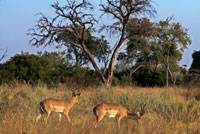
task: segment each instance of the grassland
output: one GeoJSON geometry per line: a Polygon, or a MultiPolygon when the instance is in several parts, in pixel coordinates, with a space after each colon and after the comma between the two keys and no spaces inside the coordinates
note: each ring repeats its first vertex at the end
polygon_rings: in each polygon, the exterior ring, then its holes
{"type": "Polygon", "coordinates": [[[200,134],[200,107],[199,102],[194,97],[200,89],[195,89],[188,91],[187,89],[177,88],[172,88],[168,89],[162,88],[148,88],[130,87],[124,88],[114,87],[109,90],[104,89],[103,87],[99,87],[96,89],[81,90],[82,94],[80,97],[80,103],[75,105],[71,110],[69,115],[74,126],[71,126],[63,116],[62,121],[58,122],[58,113],[52,113],[46,125],[43,121],[43,117],[38,123],[35,122],[35,118],[39,112],[38,105],[41,100],[48,98],[60,98],[69,99],[71,98],[71,94],[70,90],[63,86],[60,86],[57,90],[53,89],[48,89],[44,86],[31,87],[31,86],[25,84],[21,85],[19,85],[12,87],[5,85],[0,86],[0,134],[200,134]],[[96,130],[92,125],[95,119],[91,109],[96,105],[103,102],[120,103],[131,111],[135,112],[140,110],[140,104],[145,103],[147,104],[142,126],[140,126],[133,120],[122,119],[121,124],[121,129],[118,129],[115,120],[111,118],[104,118],[96,130]]]}

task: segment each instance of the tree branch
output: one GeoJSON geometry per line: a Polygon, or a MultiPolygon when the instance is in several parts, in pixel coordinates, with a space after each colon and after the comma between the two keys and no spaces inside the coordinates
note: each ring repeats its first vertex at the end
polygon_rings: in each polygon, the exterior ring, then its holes
{"type": "Polygon", "coordinates": [[[0,58],[0,62],[1,61],[6,57],[7,49],[6,50],[0,58]]]}

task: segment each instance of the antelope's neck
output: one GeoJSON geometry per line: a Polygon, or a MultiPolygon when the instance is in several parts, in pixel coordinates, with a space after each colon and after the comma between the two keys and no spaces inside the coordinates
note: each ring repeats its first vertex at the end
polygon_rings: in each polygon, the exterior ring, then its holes
{"type": "Polygon", "coordinates": [[[136,113],[128,112],[127,114],[127,118],[131,118],[135,119],[139,118],[137,114],[136,113]]]}
{"type": "Polygon", "coordinates": [[[73,107],[73,106],[75,103],[76,102],[74,97],[73,97],[67,102],[69,102],[69,106],[70,108],[73,107]]]}

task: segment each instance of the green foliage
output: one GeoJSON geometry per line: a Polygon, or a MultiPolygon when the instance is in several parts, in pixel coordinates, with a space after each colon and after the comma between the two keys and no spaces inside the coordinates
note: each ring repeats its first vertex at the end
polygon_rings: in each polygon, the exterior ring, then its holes
{"type": "Polygon", "coordinates": [[[95,71],[93,70],[88,69],[90,68],[83,68],[79,66],[74,66],[76,67],[70,68],[72,69],[65,74],[65,81],[67,86],[69,87],[73,87],[78,85],[80,87],[86,88],[86,87],[99,85],[100,81],[100,80],[95,71]]]}
{"type": "MultiPolygon", "coordinates": [[[[57,42],[60,43],[64,43],[67,49],[66,57],[69,61],[74,63],[74,64],[82,66],[87,64],[91,61],[90,60],[87,54],[80,48],[76,46],[75,46],[68,41],[70,40],[66,40],[66,36],[70,38],[74,42],[82,42],[77,40],[77,37],[75,37],[68,31],[64,31],[66,32],[61,33],[57,39],[57,42]]],[[[111,52],[110,47],[108,44],[107,40],[105,40],[103,36],[99,38],[100,37],[97,37],[93,36],[91,32],[87,31],[88,32],[85,32],[86,39],[85,40],[85,44],[90,52],[93,54],[96,59],[100,62],[105,62],[108,54],[111,52]]],[[[75,29],[80,29],[79,31],[81,31],[81,26],[78,28],[77,28],[78,26],[77,25],[75,29]]]]}
{"type": "Polygon", "coordinates": [[[199,59],[200,55],[200,51],[195,51],[192,55],[193,61],[191,66],[189,70],[189,73],[187,75],[187,80],[189,80],[185,82],[195,85],[200,86],[200,57],[199,59]]]}
{"type": "Polygon", "coordinates": [[[72,88],[77,85],[81,86],[79,87],[83,87],[94,86],[99,85],[100,80],[95,71],[88,68],[84,68],[79,66],[79,65],[74,66],[70,63],[67,60],[64,53],[58,53],[54,52],[50,53],[46,52],[42,53],[40,52],[36,55],[27,53],[23,53],[20,55],[18,54],[13,57],[8,61],[5,63],[0,65],[0,83],[6,83],[11,84],[11,81],[16,81],[22,83],[28,83],[32,85],[45,84],[46,84],[48,88],[53,87],[58,87],[59,83],[65,83],[68,87],[72,88]]]}
{"type": "Polygon", "coordinates": [[[22,55],[16,55],[4,64],[0,66],[0,76],[1,76],[0,80],[1,82],[5,82],[7,83],[13,80],[17,80],[21,82],[32,83],[37,83],[39,79],[40,80],[43,80],[47,75],[47,74],[50,70],[50,63],[43,58],[36,55],[25,53],[20,54],[22,55]]]}
{"type": "MultiPolygon", "coordinates": [[[[192,55],[193,60],[192,64],[190,68],[190,70],[194,70],[197,69],[195,70],[200,70],[200,51],[195,51],[192,55]]],[[[200,71],[199,71],[199,72],[200,72],[200,71]]]]}
{"type": "MultiPolygon", "coordinates": [[[[161,86],[163,85],[162,81],[163,81],[162,74],[156,69],[160,68],[163,70],[170,71],[165,67],[168,66],[170,70],[171,81],[175,84],[177,77],[181,70],[179,64],[179,62],[185,49],[192,43],[188,34],[188,29],[184,28],[180,23],[176,22],[171,22],[171,18],[157,23],[151,22],[146,18],[139,19],[135,18],[130,20],[129,24],[127,26],[128,30],[127,30],[130,37],[124,52],[119,54],[117,60],[118,60],[117,67],[120,71],[125,70],[130,70],[140,65],[144,65],[149,67],[151,71],[150,73],[146,73],[145,78],[141,79],[140,77],[138,80],[143,80],[148,83],[144,83],[143,85],[156,85],[161,86]],[[155,76],[156,82],[152,81],[155,76]],[[160,77],[161,81],[157,81],[160,77]]],[[[166,77],[165,79],[168,79],[167,74],[166,77]]]]}
{"type": "Polygon", "coordinates": [[[119,70],[126,70],[130,68],[131,68],[137,64],[141,64],[145,62],[151,62],[152,62],[152,58],[151,61],[150,60],[150,58],[152,54],[151,46],[152,44],[152,38],[154,35],[155,28],[154,23],[150,22],[148,18],[144,18],[140,19],[136,18],[132,18],[129,22],[127,26],[127,33],[129,37],[129,40],[125,49],[125,52],[120,52],[117,58],[118,61],[117,66],[119,70]]]}
{"type": "Polygon", "coordinates": [[[119,81],[120,85],[125,87],[129,85],[131,86],[132,84],[132,77],[125,75],[123,75],[121,76],[119,81]]]}
{"type": "Polygon", "coordinates": [[[165,82],[165,77],[164,72],[160,71],[154,72],[149,71],[149,69],[148,68],[144,68],[142,69],[141,69],[134,74],[136,75],[133,75],[133,78],[136,82],[137,80],[138,85],[145,86],[163,86],[165,82]]]}

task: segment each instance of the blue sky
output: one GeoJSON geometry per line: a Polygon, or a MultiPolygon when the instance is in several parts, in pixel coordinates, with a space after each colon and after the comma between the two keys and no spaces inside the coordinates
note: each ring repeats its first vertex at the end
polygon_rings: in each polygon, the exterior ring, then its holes
{"type": "MultiPolygon", "coordinates": [[[[30,37],[26,35],[27,29],[32,28],[37,20],[38,19],[34,14],[41,12],[50,17],[53,12],[50,6],[56,0],[0,0],[0,50],[1,48],[0,55],[7,49],[8,50],[6,60],[15,55],[15,54],[19,54],[23,51],[32,53],[36,53],[38,51],[43,49],[42,47],[38,48],[28,45],[28,40],[29,42],[30,37]]],[[[200,4],[200,0],[155,0],[156,4],[154,6],[158,13],[154,19],[156,21],[163,20],[167,18],[173,16],[175,22],[180,22],[185,28],[189,29],[189,34],[191,38],[192,43],[184,53],[180,65],[186,64],[190,67],[192,60],[191,56],[194,50],[200,50],[200,39],[199,41],[200,35],[200,7],[199,9],[200,4]]],[[[45,48],[45,50],[50,51],[54,51],[54,48],[45,48]]],[[[61,0],[64,1],[66,0],[61,0]]]]}

